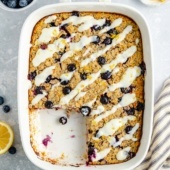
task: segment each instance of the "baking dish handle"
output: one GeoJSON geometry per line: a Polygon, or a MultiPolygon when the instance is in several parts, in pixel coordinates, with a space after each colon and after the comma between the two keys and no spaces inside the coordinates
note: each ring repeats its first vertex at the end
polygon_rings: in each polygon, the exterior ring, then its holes
{"type": "MultiPolygon", "coordinates": [[[[65,2],[69,3],[67,2],[72,2],[72,0],[58,0],[63,3],[65,2]]],[[[111,2],[111,0],[97,0],[100,2],[111,2]]]]}

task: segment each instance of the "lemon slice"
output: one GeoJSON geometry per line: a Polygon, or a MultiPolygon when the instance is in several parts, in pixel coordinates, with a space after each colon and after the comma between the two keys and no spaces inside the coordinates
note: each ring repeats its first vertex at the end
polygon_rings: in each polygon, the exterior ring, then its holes
{"type": "Polygon", "coordinates": [[[11,146],[13,142],[14,136],[13,132],[10,126],[3,122],[0,122],[0,154],[2,154],[8,151],[8,150],[11,146]]]}

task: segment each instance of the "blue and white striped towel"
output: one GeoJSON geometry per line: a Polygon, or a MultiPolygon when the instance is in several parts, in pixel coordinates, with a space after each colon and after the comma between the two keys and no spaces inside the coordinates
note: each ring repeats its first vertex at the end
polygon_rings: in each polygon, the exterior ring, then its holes
{"type": "Polygon", "coordinates": [[[134,170],[166,170],[170,169],[170,79],[169,79],[165,81],[162,91],[156,103],[155,102],[154,115],[153,133],[152,135],[151,144],[147,155],[143,162],[134,170]]]}

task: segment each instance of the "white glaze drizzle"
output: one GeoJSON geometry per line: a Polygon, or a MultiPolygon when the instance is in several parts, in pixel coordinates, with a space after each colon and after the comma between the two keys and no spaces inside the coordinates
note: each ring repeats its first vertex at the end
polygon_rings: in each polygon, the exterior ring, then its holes
{"type": "Polygon", "coordinates": [[[38,44],[44,43],[48,43],[53,37],[57,37],[59,33],[59,27],[51,27],[49,28],[44,28],[43,27],[42,32],[40,36],[37,41],[38,44]]]}
{"type": "Polygon", "coordinates": [[[61,58],[60,61],[62,62],[68,58],[73,56],[73,55],[76,51],[80,51],[81,50],[87,45],[94,41],[96,41],[97,36],[92,36],[90,37],[85,36],[81,37],[81,38],[79,42],[71,43],[70,44],[70,51],[66,52],[61,58]]]}
{"type": "Polygon", "coordinates": [[[113,106],[111,110],[107,111],[101,115],[100,115],[93,120],[94,123],[97,123],[103,119],[116,112],[117,109],[123,107],[128,106],[130,104],[135,102],[136,100],[136,96],[133,92],[132,94],[130,93],[126,94],[122,97],[122,99],[118,104],[113,106]]]}
{"type": "Polygon", "coordinates": [[[92,110],[92,113],[91,111],[90,116],[98,115],[103,112],[104,112],[105,108],[101,105],[99,106],[98,106],[96,110],[92,110]]]}
{"type": "Polygon", "coordinates": [[[117,18],[119,19],[114,20],[110,26],[104,27],[104,29],[103,29],[98,33],[101,34],[102,34],[110,30],[111,29],[112,29],[120,25],[121,25],[122,21],[122,18],[117,18]]]}
{"type": "Polygon", "coordinates": [[[53,85],[52,86],[51,90],[53,90],[61,84],[59,83],[57,83],[53,85]]]}
{"type": "Polygon", "coordinates": [[[74,16],[70,16],[70,17],[62,22],[61,26],[65,24],[72,23],[72,25],[77,25],[82,24],[78,27],[78,31],[81,32],[82,32],[90,28],[94,25],[96,25],[100,26],[104,25],[104,24],[106,20],[107,19],[100,19],[98,20],[96,19],[92,16],[84,16],[80,17],[74,16]]]}
{"type": "Polygon", "coordinates": [[[112,75],[113,75],[119,72],[120,70],[120,68],[119,67],[115,67],[113,71],[112,70],[112,75]]]}
{"type": "Polygon", "coordinates": [[[86,95],[87,92],[81,92],[75,97],[75,101],[77,101],[81,98],[86,95]]]}
{"type": "Polygon", "coordinates": [[[89,48],[88,48],[83,55],[84,56],[85,56],[89,53],[91,49],[89,48]]]}
{"type": "Polygon", "coordinates": [[[37,104],[40,100],[46,96],[48,94],[44,91],[43,90],[43,94],[39,94],[34,97],[31,103],[33,105],[37,104]]]}
{"type": "Polygon", "coordinates": [[[136,45],[140,44],[139,43],[139,41],[138,37],[135,41],[136,45]]]}
{"type": "Polygon", "coordinates": [[[45,69],[39,74],[35,77],[35,85],[38,86],[42,83],[44,83],[45,82],[47,77],[53,73],[53,68],[54,70],[55,66],[51,66],[49,67],[48,67],[45,69]]]}
{"type": "Polygon", "coordinates": [[[50,44],[46,47],[48,48],[44,50],[42,49],[38,49],[38,50],[32,62],[33,62],[33,66],[36,67],[38,66],[47,59],[52,57],[55,52],[57,52],[65,47],[66,43],[66,40],[61,38],[60,38],[56,40],[55,40],[53,44],[50,44]]]}
{"type": "Polygon", "coordinates": [[[47,17],[44,21],[45,24],[50,23],[58,18],[57,17],[56,15],[52,15],[52,16],[47,17]]]}
{"type": "Polygon", "coordinates": [[[73,76],[74,72],[75,71],[71,72],[65,73],[60,76],[61,82],[69,80],[67,81],[70,81],[73,76]]]}
{"type": "Polygon", "coordinates": [[[138,139],[133,137],[133,136],[139,127],[139,123],[137,123],[132,129],[129,133],[130,134],[127,134],[119,139],[119,141],[116,141],[115,137],[111,137],[109,140],[111,146],[116,147],[120,145],[121,145],[122,142],[126,140],[138,141],[136,140],[138,139]]]}
{"type": "Polygon", "coordinates": [[[131,149],[131,147],[127,147],[123,149],[118,152],[116,156],[117,160],[124,160],[128,157],[128,153],[131,149]]]}
{"type": "Polygon", "coordinates": [[[124,51],[122,53],[117,55],[116,58],[109,63],[104,65],[102,68],[102,72],[110,71],[113,70],[118,63],[122,63],[126,62],[128,58],[134,55],[137,50],[136,46],[132,46],[130,47],[124,51]]]}
{"type": "Polygon", "coordinates": [[[112,119],[112,120],[106,123],[105,123],[103,127],[99,129],[98,133],[96,135],[97,139],[98,138],[102,136],[108,136],[114,134],[117,130],[123,126],[130,120],[134,120],[137,118],[134,116],[125,116],[122,118],[112,119]]]}
{"type": "Polygon", "coordinates": [[[107,156],[111,149],[112,148],[107,148],[103,150],[99,152],[98,153],[97,149],[95,149],[95,153],[96,157],[94,159],[92,156],[92,160],[93,162],[98,161],[102,159],[107,156]]]}
{"type": "Polygon", "coordinates": [[[122,79],[118,83],[110,85],[109,87],[109,91],[113,91],[118,88],[122,87],[125,88],[129,87],[133,82],[141,73],[141,68],[137,66],[133,67],[129,67],[126,71],[122,77],[122,79]]]}
{"type": "Polygon", "coordinates": [[[125,39],[126,35],[132,31],[132,26],[130,25],[126,27],[123,31],[123,32],[118,35],[118,38],[113,39],[112,44],[108,45],[103,49],[98,51],[99,52],[94,53],[90,56],[81,62],[81,67],[83,67],[90,63],[91,62],[95,60],[100,56],[104,54],[110,49],[118,44],[125,39]]]}

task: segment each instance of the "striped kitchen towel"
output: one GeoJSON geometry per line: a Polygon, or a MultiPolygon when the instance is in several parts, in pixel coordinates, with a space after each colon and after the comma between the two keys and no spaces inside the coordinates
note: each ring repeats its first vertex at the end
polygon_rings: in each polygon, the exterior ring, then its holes
{"type": "Polygon", "coordinates": [[[162,91],[156,103],[155,102],[154,115],[153,133],[152,135],[151,144],[147,155],[143,162],[134,170],[166,170],[170,169],[170,79],[169,79],[165,81],[162,91]]]}

